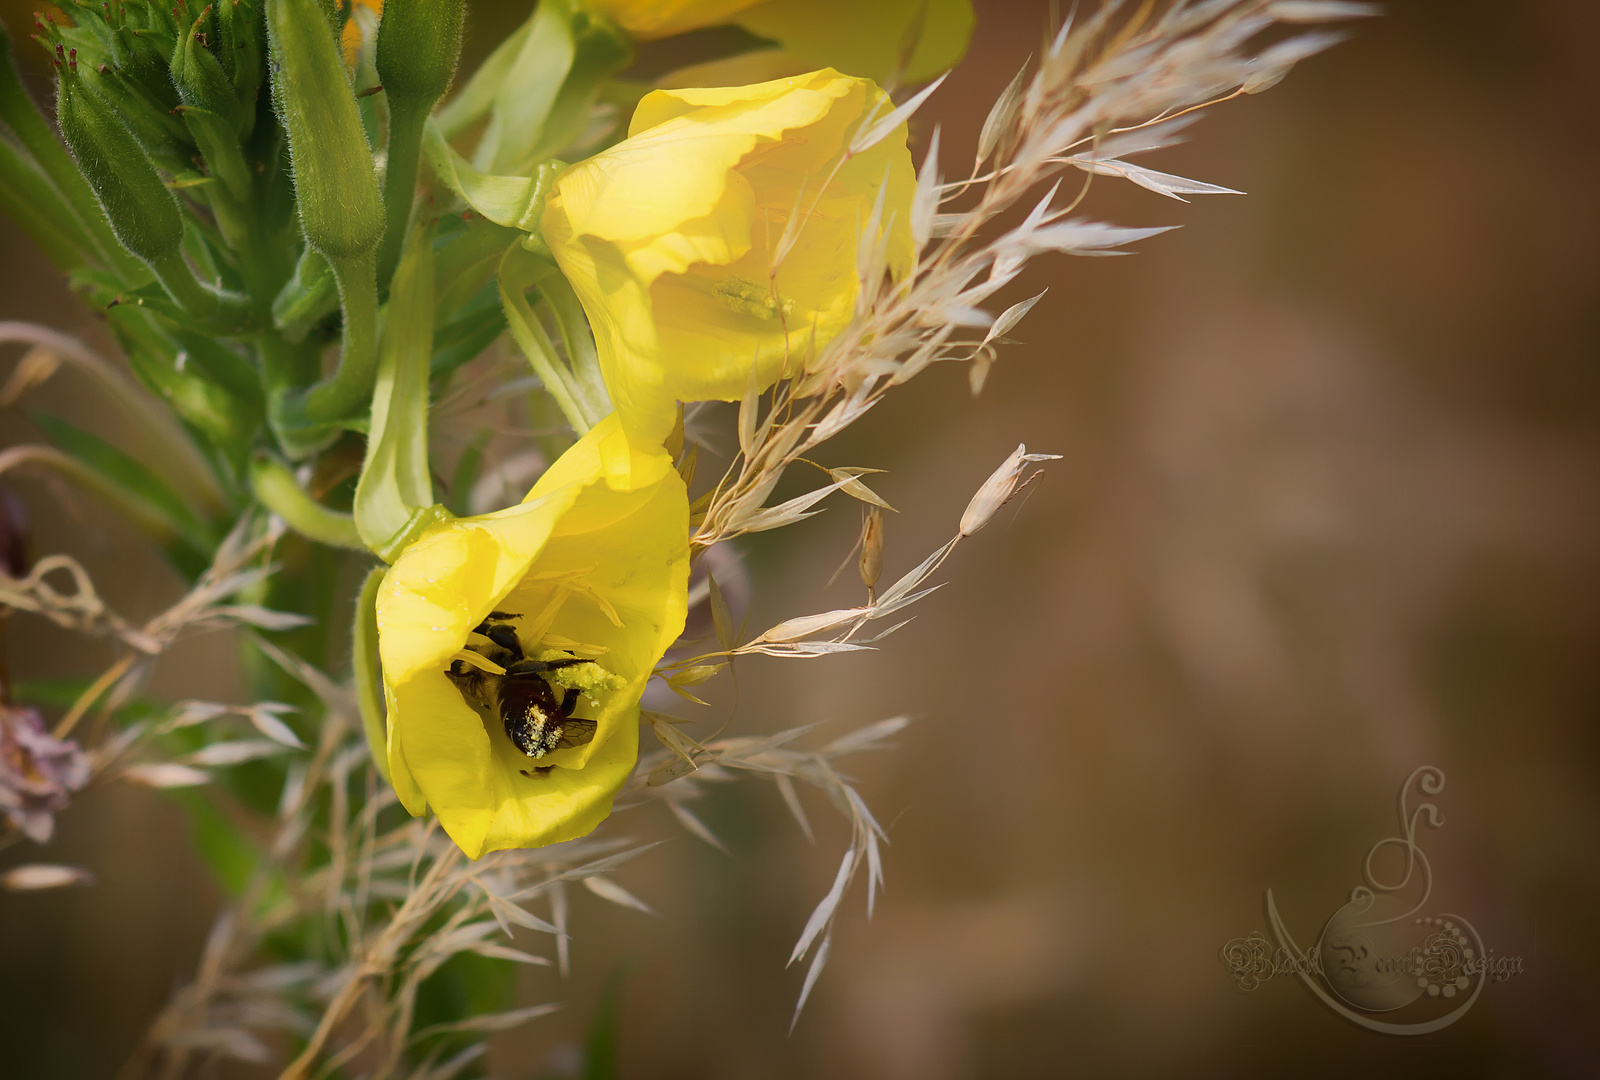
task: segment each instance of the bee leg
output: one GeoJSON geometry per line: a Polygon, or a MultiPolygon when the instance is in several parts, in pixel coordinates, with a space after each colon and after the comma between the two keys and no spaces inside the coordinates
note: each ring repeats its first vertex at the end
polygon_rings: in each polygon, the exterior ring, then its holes
{"type": "Polygon", "coordinates": [[[560,704],[560,714],[564,717],[570,718],[573,710],[576,707],[580,692],[577,688],[569,688],[566,691],[560,704]]]}
{"type": "Polygon", "coordinates": [[[497,624],[480,631],[497,645],[511,653],[516,660],[522,660],[524,655],[515,631],[512,627],[504,624],[497,624]]]}
{"type": "Polygon", "coordinates": [[[536,778],[542,778],[548,775],[553,766],[548,766],[540,767],[536,766],[532,771],[526,770],[518,770],[522,775],[531,779],[536,778]]]}
{"type": "Polygon", "coordinates": [[[514,665],[514,673],[540,673],[574,665],[589,662],[581,656],[548,660],[523,660],[514,665]]]}

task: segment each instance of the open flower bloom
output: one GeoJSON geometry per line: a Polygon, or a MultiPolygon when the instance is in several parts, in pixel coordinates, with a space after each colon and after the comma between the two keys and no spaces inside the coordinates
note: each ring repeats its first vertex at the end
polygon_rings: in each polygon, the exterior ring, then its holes
{"type": "Polygon", "coordinates": [[[738,88],[654,91],[640,101],[625,141],[564,171],[557,180],[541,220],[544,238],[579,297],[593,328],[606,385],[632,439],[659,444],[672,429],[677,401],[737,400],[795,370],[850,322],[859,291],[858,242],[875,221],[891,275],[908,274],[914,258],[909,219],[915,181],[903,124],[866,151],[847,157],[845,149],[863,125],[888,115],[893,106],[875,84],[829,70],[738,88]]]}
{"type": "Polygon", "coordinates": [[[418,816],[431,806],[448,835],[474,860],[489,850],[545,845],[585,835],[609,814],[613,796],[636,764],[639,699],[655,664],[685,626],[688,565],[688,506],[684,484],[664,450],[642,450],[629,443],[615,415],[605,419],[554,463],[519,506],[484,516],[451,520],[432,527],[400,555],[378,591],[377,616],[388,720],[388,758],[392,783],[408,811],[418,816]],[[593,722],[592,739],[533,758],[514,746],[500,718],[472,705],[447,672],[473,642],[487,641],[474,631],[492,612],[504,613],[528,659],[575,655],[595,660],[572,716],[593,722]]]}

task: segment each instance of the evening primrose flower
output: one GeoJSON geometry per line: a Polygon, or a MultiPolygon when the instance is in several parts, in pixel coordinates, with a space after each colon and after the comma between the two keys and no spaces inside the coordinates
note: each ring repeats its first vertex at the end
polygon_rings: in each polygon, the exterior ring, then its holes
{"type": "Polygon", "coordinates": [[[886,247],[888,271],[898,280],[915,261],[909,221],[915,181],[903,124],[862,153],[846,155],[848,144],[866,122],[888,115],[893,106],[876,84],[828,70],[744,87],[653,91],[639,102],[626,140],[560,174],[541,217],[544,239],[582,302],[591,323],[606,384],[631,438],[659,444],[672,428],[678,401],[737,400],[795,370],[850,322],[858,294],[857,248],[881,198],[878,242],[886,247]]]}
{"type": "Polygon", "coordinates": [[[504,848],[540,846],[585,835],[609,814],[613,796],[636,764],[639,699],[656,662],[682,631],[685,622],[688,566],[688,507],[685,487],[666,451],[631,446],[614,414],[601,422],[554,463],[519,506],[480,517],[455,519],[432,526],[397,558],[379,590],[376,608],[388,720],[388,763],[395,790],[413,816],[432,808],[444,829],[469,857],[504,848]],[[466,661],[477,671],[495,646],[475,631],[493,612],[496,626],[513,628],[520,650],[530,659],[583,658],[594,661],[550,672],[556,699],[569,687],[578,691],[571,715],[593,723],[591,739],[532,757],[513,744],[500,717],[471,702],[447,672],[466,661]]]}

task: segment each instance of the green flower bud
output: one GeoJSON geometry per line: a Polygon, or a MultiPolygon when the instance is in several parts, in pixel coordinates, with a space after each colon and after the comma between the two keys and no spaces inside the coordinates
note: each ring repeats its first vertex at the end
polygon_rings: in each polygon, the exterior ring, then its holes
{"type": "Polygon", "coordinates": [[[202,109],[224,119],[237,130],[240,125],[242,111],[232,83],[220,62],[206,46],[213,7],[206,6],[174,48],[170,63],[171,79],[184,106],[202,109]]]}
{"type": "Polygon", "coordinates": [[[106,102],[81,84],[76,56],[70,53],[64,64],[59,58],[57,117],[64,138],[116,236],[125,248],[149,262],[176,253],[183,236],[183,221],[177,200],[164,184],[153,163],[128,128],[106,102]]]}
{"type": "Polygon", "coordinates": [[[263,61],[264,25],[260,4],[251,0],[218,0],[217,15],[220,31],[222,65],[232,84],[243,115],[243,124],[240,131],[241,138],[247,138],[255,122],[256,104],[264,72],[263,61]]]}
{"type": "Polygon", "coordinates": [[[273,61],[275,101],[289,139],[296,194],[303,229],[308,242],[334,263],[373,253],[383,237],[385,217],[373,161],[338,48],[318,0],[267,0],[266,14],[273,61]]]}
{"type": "Polygon", "coordinates": [[[377,72],[387,98],[391,103],[402,100],[424,103],[429,109],[449,89],[461,51],[464,4],[461,0],[386,0],[377,36],[376,53],[377,72]]]}
{"type": "MultiPolygon", "coordinates": [[[[94,95],[112,109],[144,151],[157,166],[173,173],[192,169],[196,149],[189,131],[180,117],[170,110],[174,107],[155,103],[140,85],[108,65],[88,65],[80,55],[75,77],[86,93],[94,95]]],[[[163,68],[163,78],[170,82],[163,68]]]]}
{"type": "MultiPolygon", "coordinates": [[[[221,63],[207,48],[208,29],[213,8],[207,5],[174,49],[171,65],[171,78],[183,103],[178,109],[212,176],[222,180],[230,196],[241,205],[250,198],[251,178],[240,147],[239,132],[245,128],[245,112],[221,63]]],[[[242,227],[219,210],[219,226],[230,241],[242,233],[242,227]]]]}

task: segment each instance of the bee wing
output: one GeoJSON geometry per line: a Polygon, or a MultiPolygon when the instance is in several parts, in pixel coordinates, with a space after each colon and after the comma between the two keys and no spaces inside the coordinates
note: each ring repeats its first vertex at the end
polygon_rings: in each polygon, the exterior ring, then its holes
{"type": "Polygon", "coordinates": [[[557,747],[573,747],[587,744],[592,741],[597,729],[597,721],[588,719],[573,719],[564,720],[562,734],[557,743],[557,747]]]}

